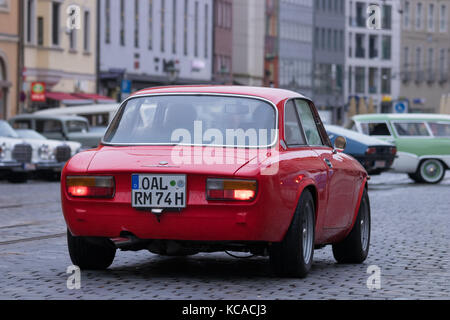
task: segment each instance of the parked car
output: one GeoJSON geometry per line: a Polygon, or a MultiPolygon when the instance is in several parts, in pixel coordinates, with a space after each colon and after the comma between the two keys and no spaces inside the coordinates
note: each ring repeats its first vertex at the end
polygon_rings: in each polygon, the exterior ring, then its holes
{"type": "Polygon", "coordinates": [[[103,135],[101,132],[90,132],[89,122],[85,118],[77,116],[70,116],[66,115],[62,116],[54,115],[40,115],[28,114],[26,115],[19,115],[14,117],[9,120],[10,124],[16,129],[31,129],[36,131],[49,139],[64,141],[73,141],[81,143],[84,149],[97,147],[103,135]]]}
{"type": "Polygon", "coordinates": [[[73,156],[81,150],[81,144],[80,142],[52,140],[48,139],[34,130],[26,129],[19,129],[15,131],[19,137],[24,139],[38,143],[41,147],[33,149],[33,162],[36,167],[36,171],[42,175],[49,177],[50,176],[54,176],[55,172],[58,175],[67,161],[73,156]]]}
{"type": "Polygon", "coordinates": [[[346,137],[347,145],[344,152],[352,156],[362,164],[369,174],[374,175],[380,174],[390,169],[395,159],[397,151],[396,146],[379,139],[337,126],[331,125],[326,125],[325,127],[333,145],[336,138],[340,136],[346,137]]]}
{"type": "Polygon", "coordinates": [[[446,171],[450,168],[450,116],[446,115],[430,114],[376,114],[374,115],[365,115],[355,116],[350,126],[355,130],[368,135],[394,143],[397,147],[398,155],[392,167],[397,172],[407,173],[412,180],[421,183],[435,184],[439,183],[444,179],[446,171]]]}
{"type": "Polygon", "coordinates": [[[357,160],[341,152],[345,147],[345,138],[338,138],[333,148],[312,100],[294,92],[272,88],[201,86],[185,86],[148,89],[139,92],[124,101],[108,129],[98,149],[82,152],[74,156],[63,169],[61,182],[62,208],[68,228],[68,249],[73,263],[84,269],[107,269],[112,262],[118,249],[135,251],[145,249],[160,255],[181,255],[228,250],[248,252],[258,255],[269,255],[272,268],[277,275],[304,277],[311,268],[315,249],[332,243],[334,256],[338,262],[361,263],[367,258],[370,242],[370,208],[367,187],[367,173],[357,160]]]}
{"type": "Polygon", "coordinates": [[[18,138],[16,134],[6,121],[0,120],[0,178],[4,177],[11,182],[27,182],[29,172],[35,169],[32,163],[32,145],[18,138]]]}

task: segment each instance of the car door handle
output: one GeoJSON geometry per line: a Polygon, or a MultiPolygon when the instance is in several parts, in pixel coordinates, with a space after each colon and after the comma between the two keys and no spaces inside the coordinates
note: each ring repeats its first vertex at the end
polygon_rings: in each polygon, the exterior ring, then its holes
{"type": "Polygon", "coordinates": [[[333,167],[333,166],[330,160],[326,159],[324,159],[325,162],[330,169],[334,168],[333,167]]]}

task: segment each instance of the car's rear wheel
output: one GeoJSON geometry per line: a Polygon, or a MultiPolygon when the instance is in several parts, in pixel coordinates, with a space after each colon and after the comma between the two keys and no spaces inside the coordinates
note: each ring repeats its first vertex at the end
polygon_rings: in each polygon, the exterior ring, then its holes
{"type": "Polygon", "coordinates": [[[116,252],[116,248],[112,242],[108,239],[98,238],[92,239],[73,236],[68,229],[67,234],[68,246],[69,252],[72,262],[83,270],[105,270],[111,265],[115,257],[116,252]]]}
{"type": "Polygon", "coordinates": [[[284,239],[281,243],[275,243],[270,246],[270,261],[273,272],[279,276],[289,276],[302,278],[306,277],[310,270],[313,262],[314,251],[315,221],[315,202],[310,192],[306,189],[301,197],[298,205],[291,225],[284,239]]]}
{"type": "Polygon", "coordinates": [[[367,191],[365,189],[361,202],[358,215],[352,230],[348,236],[340,243],[333,244],[333,253],[334,257],[338,263],[345,263],[358,264],[364,262],[367,258],[370,246],[371,224],[370,204],[367,191]]]}
{"type": "Polygon", "coordinates": [[[429,159],[422,161],[416,174],[424,183],[431,184],[438,184],[444,179],[445,175],[445,168],[443,164],[440,160],[434,159],[429,159]]]}

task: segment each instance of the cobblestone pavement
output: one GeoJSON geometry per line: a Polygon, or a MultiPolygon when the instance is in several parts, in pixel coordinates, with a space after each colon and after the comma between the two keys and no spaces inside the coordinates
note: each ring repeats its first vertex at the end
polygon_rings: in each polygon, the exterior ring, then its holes
{"type": "Polygon", "coordinates": [[[69,276],[66,271],[71,264],[66,247],[65,226],[60,209],[59,184],[33,181],[22,185],[13,185],[0,180],[0,299],[233,299],[444,299],[450,299],[450,173],[440,186],[414,185],[405,175],[385,174],[372,179],[369,193],[371,201],[373,226],[371,251],[368,259],[364,265],[336,265],[329,247],[315,252],[315,261],[312,271],[307,279],[280,279],[270,275],[267,258],[236,260],[223,253],[198,255],[186,258],[173,258],[161,257],[145,252],[118,252],[113,265],[108,271],[82,273],[80,290],[67,290],[66,282],[69,276]],[[369,275],[367,270],[372,264],[381,268],[381,289],[369,290],[366,285],[369,275]]]}

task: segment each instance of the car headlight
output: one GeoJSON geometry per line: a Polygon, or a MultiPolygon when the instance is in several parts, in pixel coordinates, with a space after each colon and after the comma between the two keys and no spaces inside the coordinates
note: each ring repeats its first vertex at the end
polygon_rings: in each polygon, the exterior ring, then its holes
{"type": "Polygon", "coordinates": [[[9,149],[5,142],[1,144],[0,145],[0,159],[4,159],[6,156],[6,154],[9,149]]]}
{"type": "Polygon", "coordinates": [[[41,160],[53,160],[56,158],[52,149],[49,145],[43,144],[38,150],[38,155],[41,160]]]}

